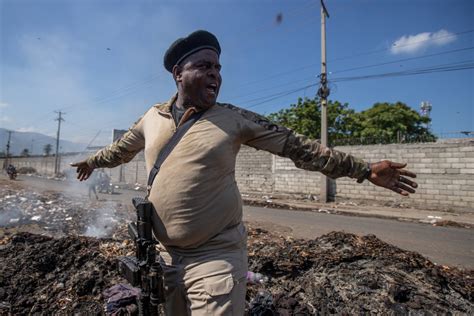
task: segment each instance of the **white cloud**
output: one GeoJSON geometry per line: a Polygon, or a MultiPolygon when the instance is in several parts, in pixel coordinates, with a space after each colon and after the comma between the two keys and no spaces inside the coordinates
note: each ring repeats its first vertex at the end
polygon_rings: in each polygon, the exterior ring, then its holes
{"type": "Polygon", "coordinates": [[[435,45],[444,45],[452,42],[456,40],[457,36],[454,34],[449,32],[449,31],[443,29],[439,31],[432,34],[432,39],[435,45]]]}
{"type": "Polygon", "coordinates": [[[457,36],[447,30],[441,29],[440,31],[434,32],[425,32],[414,35],[404,35],[395,41],[394,41],[390,50],[392,54],[401,54],[405,53],[408,54],[413,53],[435,46],[442,46],[450,43],[456,40],[457,36]]]}
{"type": "Polygon", "coordinates": [[[9,106],[9,104],[5,102],[0,102],[0,109],[3,109],[9,106]]]}

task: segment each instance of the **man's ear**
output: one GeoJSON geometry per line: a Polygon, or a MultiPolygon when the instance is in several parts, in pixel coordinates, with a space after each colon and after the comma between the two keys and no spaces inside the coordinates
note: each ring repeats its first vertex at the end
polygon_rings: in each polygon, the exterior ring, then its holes
{"type": "Polygon", "coordinates": [[[172,71],[173,77],[176,82],[181,82],[182,72],[182,67],[178,65],[174,65],[172,71]]]}

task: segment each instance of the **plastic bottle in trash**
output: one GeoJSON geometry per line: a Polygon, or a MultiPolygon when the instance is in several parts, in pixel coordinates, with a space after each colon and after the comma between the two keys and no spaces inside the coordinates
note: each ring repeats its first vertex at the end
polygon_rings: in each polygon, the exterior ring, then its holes
{"type": "Polygon", "coordinates": [[[247,274],[247,282],[251,284],[263,284],[269,281],[269,277],[265,276],[264,275],[260,273],[256,273],[251,271],[248,271],[247,274]]]}

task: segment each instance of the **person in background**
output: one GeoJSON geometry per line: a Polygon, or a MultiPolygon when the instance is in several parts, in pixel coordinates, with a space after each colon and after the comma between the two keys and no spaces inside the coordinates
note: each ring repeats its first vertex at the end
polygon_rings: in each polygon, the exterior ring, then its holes
{"type": "Polygon", "coordinates": [[[90,180],[88,183],[88,195],[89,199],[92,199],[92,195],[94,195],[96,200],[100,199],[99,198],[97,192],[97,186],[99,185],[100,179],[99,180],[100,174],[101,172],[99,171],[91,176],[90,180]]]}

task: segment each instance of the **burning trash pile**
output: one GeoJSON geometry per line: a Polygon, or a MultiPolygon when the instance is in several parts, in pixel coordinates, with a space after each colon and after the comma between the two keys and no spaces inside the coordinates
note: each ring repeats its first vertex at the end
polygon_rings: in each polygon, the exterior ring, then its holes
{"type": "MultiPolygon", "coordinates": [[[[417,253],[405,251],[385,243],[373,236],[360,236],[339,232],[333,232],[312,240],[294,240],[265,231],[249,223],[249,279],[247,298],[247,315],[369,314],[474,314],[474,271],[465,271],[436,265],[417,253]]],[[[83,201],[52,192],[42,194],[0,187],[0,314],[73,314],[98,315],[103,314],[105,304],[104,291],[125,281],[117,272],[116,257],[134,254],[133,244],[127,239],[126,223],[134,219],[134,213],[122,205],[109,202],[83,201]],[[38,226],[40,234],[32,234],[28,228],[32,225],[38,226]]]]}
{"type": "Polygon", "coordinates": [[[71,235],[81,235],[95,237],[103,237],[110,236],[117,231],[117,226],[121,225],[125,227],[126,222],[132,220],[133,213],[128,212],[125,206],[117,203],[90,201],[86,199],[73,198],[57,192],[38,193],[24,190],[25,189],[14,190],[0,186],[0,227],[13,229],[17,227],[34,226],[41,232],[45,232],[56,236],[71,235]]]}

